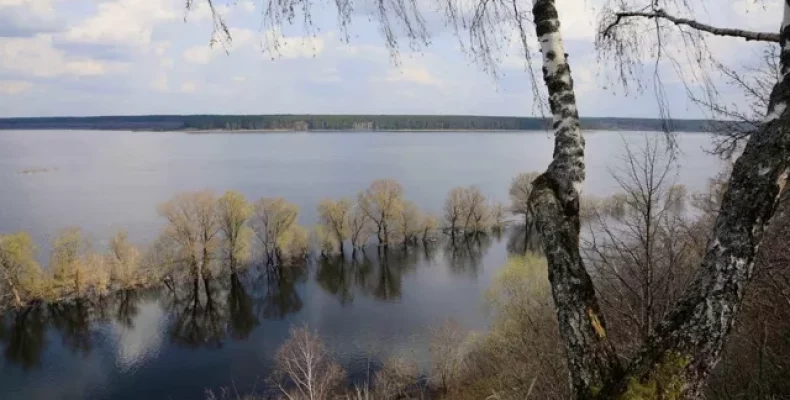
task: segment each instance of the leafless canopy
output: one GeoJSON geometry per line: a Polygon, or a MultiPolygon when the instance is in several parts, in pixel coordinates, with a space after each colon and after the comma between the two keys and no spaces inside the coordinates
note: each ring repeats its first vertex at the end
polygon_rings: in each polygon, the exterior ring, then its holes
{"type": "Polygon", "coordinates": [[[705,6],[691,0],[610,0],[604,6],[599,16],[597,37],[595,43],[599,61],[604,65],[605,74],[627,91],[634,88],[641,93],[649,85],[655,96],[667,131],[672,130],[664,81],[670,73],[682,82],[690,99],[713,119],[725,119],[725,123],[712,123],[709,130],[722,134],[713,151],[728,157],[740,147],[744,138],[757,127],[766,108],[770,89],[776,81],[776,59],[779,36],[777,32],[761,32],[701,23],[697,15],[705,6]],[[727,65],[719,59],[709,45],[709,41],[715,37],[756,42],[755,53],[761,62],[742,66],[727,65]],[[745,95],[748,105],[745,109],[721,100],[724,85],[745,95]]]}

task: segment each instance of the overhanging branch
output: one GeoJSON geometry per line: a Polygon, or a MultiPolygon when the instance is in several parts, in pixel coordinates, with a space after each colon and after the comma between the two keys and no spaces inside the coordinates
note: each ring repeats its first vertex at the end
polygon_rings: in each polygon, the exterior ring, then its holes
{"type": "Polygon", "coordinates": [[[629,11],[617,12],[614,14],[615,20],[606,27],[601,33],[603,37],[608,37],[611,30],[618,26],[624,18],[637,18],[660,19],[666,20],[680,26],[686,26],[715,35],[720,36],[742,38],[748,41],[779,42],[779,33],[759,32],[750,31],[739,29],[721,28],[701,23],[691,19],[673,16],[660,9],[648,12],[638,11],[629,11]]]}

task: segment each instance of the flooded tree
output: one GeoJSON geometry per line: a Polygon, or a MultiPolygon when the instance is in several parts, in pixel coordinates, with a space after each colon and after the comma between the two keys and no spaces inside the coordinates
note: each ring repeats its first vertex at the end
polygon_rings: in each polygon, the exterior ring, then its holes
{"type": "Polygon", "coordinates": [[[109,272],[104,257],[93,252],[89,243],[84,237],[80,229],[76,228],[70,228],[60,232],[53,242],[50,260],[50,267],[53,272],[54,284],[61,296],[73,296],[77,298],[90,294],[106,294],[109,283],[109,272]]]}
{"type": "Polygon", "coordinates": [[[450,191],[444,205],[444,221],[447,231],[449,231],[452,241],[455,242],[456,234],[462,230],[465,212],[465,188],[457,187],[450,190],[450,191]]]}
{"type": "Polygon", "coordinates": [[[397,235],[404,247],[411,245],[417,244],[422,230],[422,216],[416,204],[410,201],[404,201],[401,209],[396,218],[397,228],[396,226],[397,235]]]}
{"type": "Polygon", "coordinates": [[[424,215],[420,224],[420,232],[419,232],[421,240],[424,246],[427,246],[428,244],[437,240],[437,236],[439,233],[440,222],[438,217],[428,214],[429,215],[424,215]]]}
{"type": "Polygon", "coordinates": [[[276,243],[277,248],[280,255],[278,258],[283,262],[289,263],[293,265],[301,265],[306,261],[310,248],[310,234],[309,230],[301,226],[294,224],[284,232],[276,243]]]}
{"type": "Polygon", "coordinates": [[[501,232],[505,227],[506,223],[506,219],[507,209],[504,204],[500,203],[495,203],[489,207],[491,229],[497,232],[501,232]]]}
{"type": "Polygon", "coordinates": [[[180,193],[158,207],[158,213],[169,221],[162,233],[178,245],[179,258],[185,260],[195,278],[209,279],[211,275],[210,263],[215,252],[219,245],[219,234],[220,225],[217,216],[217,201],[215,195],[209,191],[180,193]]]}
{"type": "Polygon", "coordinates": [[[321,200],[317,208],[318,214],[322,224],[326,226],[330,232],[334,235],[339,247],[341,254],[344,253],[344,242],[348,239],[350,234],[349,219],[349,214],[353,204],[351,200],[344,198],[337,201],[330,199],[325,199],[321,200]]]}
{"type": "Polygon", "coordinates": [[[403,188],[399,183],[393,180],[384,179],[374,181],[366,190],[358,194],[358,206],[372,222],[376,225],[378,242],[380,246],[388,247],[391,232],[395,223],[396,216],[401,212],[403,206],[403,188]]]}
{"type": "Polygon", "coordinates": [[[490,213],[486,199],[477,186],[470,186],[463,191],[462,201],[463,219],[463,231],[465,235],[478,235],[487,231],[490,226],[490,213]]]}
{"type": "Polygon", "coordinates": [[[354,252],[368,243],[372,233],[371,220],[359,206],[352,208],[349,214],[349,230],[350,236],[349,236],[354,252]]]}
{"type": "Polygon", "coordinates": [[[132,288],[144,284],[146,277],[141,269],[141,258],[139,250],[129,242],[128,235],[125,230],[119,230],[111,239],[109,245],[108,253],[106,258],[110,269],[112,281],[124,288],[132,288]]]}
{"type": "Polygon", "coordinates": [[[282,255],[282,241],[290,241],[293,235],[292,227],[297,219],[299,214],[299,209],[297,205],[288,202],[283,198],[262,198],[255,203],[251,224],[254,231],[263,246],[264,255],[268,263],[272,263],[277,262],[282,255]]]}
{"type": "Polygon", "coordinates": [[[35,248],[32,240],[28,234],[23,232],[7,235],[0,235],[0,290],[11,295],[15,307],[21,307],[35,294],[41,278],[41,269],[35,259],[35,248]]]}
{"type": "Polygon", "coordinates": [[[219,198],[217,205],[219,224],[219,228],[223,238],[223,250],[228,261],[231,272],[236,272],[239,262],[245,262],[249,252],[249,242],[252,232],[247,226],[247,221],[252,212],[252,208],[242,194],[232,191],[227,191],[223,196],[219,198]]]}
{"type": "Polygon", "coordinates": [[[518,174],[512,181],[509,190],[509,194],[511,202],[510,209],[511,213],[523,216],[525,225],[529,225],[531,218],[530,214],[529,201],[532,190],[532,183],[539,174],[538,172],[527,172],[518,174]]]}
{"type": "Polygon", "coordinates": [[[326,257],[331,256],[335,251],[337,241],[335,236],[331,233],[329,228],[324,225],[319,224],[314,227],[313,233],[318,244],[321,254],[321,256],[326,257]]]}

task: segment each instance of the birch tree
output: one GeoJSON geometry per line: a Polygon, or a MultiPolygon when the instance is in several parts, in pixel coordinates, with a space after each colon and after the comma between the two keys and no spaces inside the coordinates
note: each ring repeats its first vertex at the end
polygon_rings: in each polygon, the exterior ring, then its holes
{"type": "MultiPolygon", "coordinates": [[[[607,324],[599,306],[595,288],[579,252],[580,198],[585,176],[585,150],[573,80],[560,29],[560,18],[554,0],[533,0],[531,18],[542,56],[542,73],[552,118],[554,149],[549,168],[534,180],[529,203],[546,256],[561,340],[565,349],[574,399],[698,399],[707,378],[720,357],[722,347],[738,313],[745,290],[752,277],[755,255],[788,177],[790,142],[788,102],[790,98],[790,47],[790,0],[785,0],[780,32],[765,34],[729,28],[721,28],[669,14],[666,7],[668,0],[655,0],[641,6],[629,1],[612,2],[617,7],[635,6],[622,12],[648,12],[653,15],[615,15],[611,6],[604,9],[599,39],[597,45],[604,58],[617,64],[616,74],[625,84],[637,74],[642,58],[628,56],[643,50],[644,32],[623,30],[623,21],[633,18],[646,18],[659,30],[668,23],[683,28],[682,34],[692,48],[707,34],[751,40],[778,41],[780,48],[780,79],[773,85],[764,119],[750,135],[734,165],[699,272],[677,302],[658,323],[630,361],[621,359],[608,337],[607,324]]],[[[527,62],[531,62],[525,5],[521,1],[491,0],[467,2],[449,0],[440,5],[447,24],[458,33],[464,48],[490,70],[495,69],[497,54],[514,30],[520,37],[527,62]]],[[[429,36],[419,3],[402,0],[378,1],[375,16],[381,24],[386,44],[396,54],[399,38],[406,38],[410,45],[429,43],[429,36]]],[[[312,3],[294,0],[267,3],[263,29],[301,19],[310,32],[312,3]],[[307,18],[295,18],[303,12],[307,18]]],[[[342,34],[354,15],[354,4],[346,0],[335,1],[342,34]]],[[[218,13],[213,13],[219,37],[231,35],[218,13]]],[[[653,74],[654,89],[662,94],[659,74],[653,74]]],[[[542,93],[533,78],[533,93],[542,93]]],[[[660,105],[666,105],[666,98],[659,96],[660,105]]],[[[689,6],[692,2],[671,2],[689,6]]]]}

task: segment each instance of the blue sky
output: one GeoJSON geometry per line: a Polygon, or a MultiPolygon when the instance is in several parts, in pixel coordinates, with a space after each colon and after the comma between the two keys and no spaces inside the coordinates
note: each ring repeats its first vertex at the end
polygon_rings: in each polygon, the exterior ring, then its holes
{"type": "MultiPolygon", "coordinates": [[[[321,31],[309,40],[300,29],[283,27],[285,39],[278,55],[263,52],[260,41],[268,35],[260,30],[262,0],[241,0],[221,9],[233,29],[234,43],[226,50],[209,46],[212,31],[210,13],[202,0],[195,0],[196,8],[187,15],[183,0],[0,0],[0,117],[23,116],[223,113],[227,114],[318,113],[533,115],[535,110],[521,50],[515,43],[504,50],[496,79],[459,50],[458,41],[438,23],[432,23],[432,45],[415,52],[403,48],[398,64],[393,62],[377,25],[369,20],[362,2],[350,31],[351,43],[343,43],[336,28],[334,10],[327,5],[313,12],[321,31]]],[[[605,65],[598,63],[593,44],[599,0],[558,0],[563,30],[576,85],[580,113],[585,116],[657,117],[656,101],[650,89],[626,95],[602,75],[605,65]]],[[[702,20],[717,25],[772,31],[778,27],[781,3],[720,0],[714,9],[704,9],[697,14],[702,20]]],[[[702,117],[702,110],[688,101],[681,77],[694,88],[693,68],[682,68],[681,76],[667,68],[664,80],[673,117],[702,117]]],[[[759,52],[761,45],[734,39],[714,39],[708,43],[719,59],[730,65],[742,65],[759,52]]],[[[738,104],[741,98],[721,82],[725,101],[738,104]]]]}

